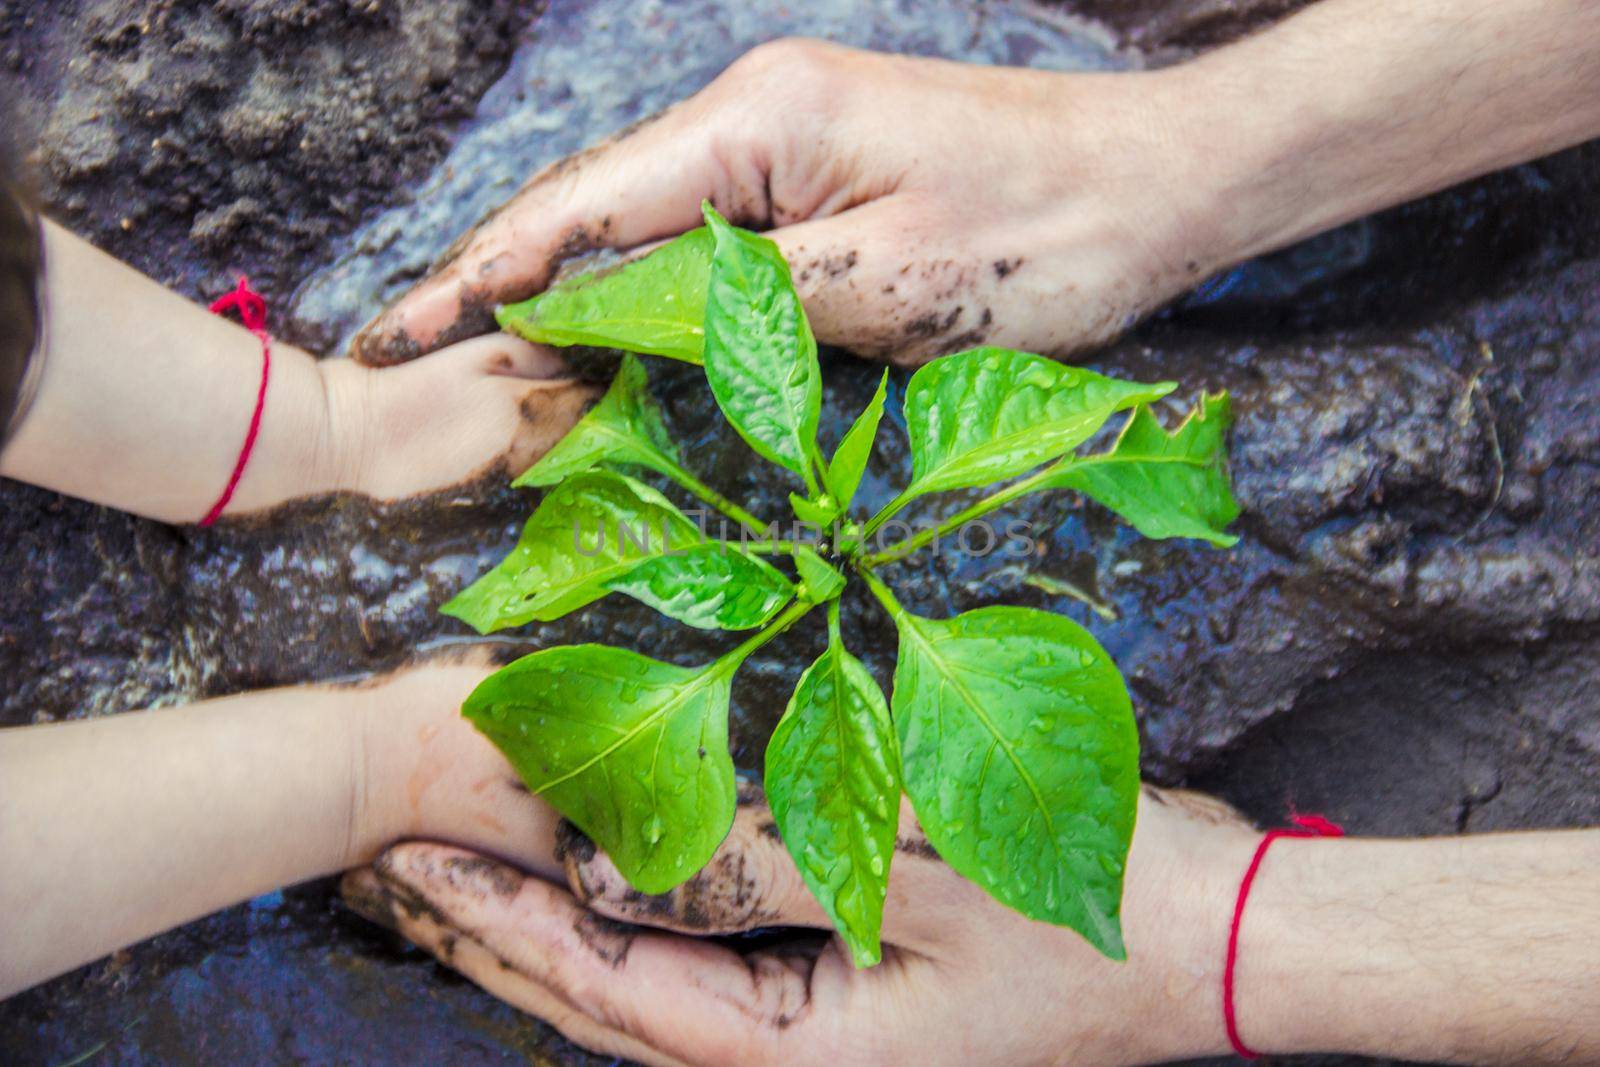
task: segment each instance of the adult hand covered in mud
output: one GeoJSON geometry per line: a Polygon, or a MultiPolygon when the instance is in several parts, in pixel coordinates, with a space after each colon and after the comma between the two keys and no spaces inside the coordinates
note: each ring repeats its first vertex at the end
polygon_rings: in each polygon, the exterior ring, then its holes
{"type": "Polygon", "coordinates": [[[1198,183],[1162,132],[1171,114],[1149,79],[980,67],[945,61],[874,54],[816,42],[780,41],[753,49],[699,94],[607,142],[549,167],[446,254],[431,275],[365,329],[354,344],[355,358],[378,365],[396,362],[493,328],[492,306],[541,291],[564,258],[599,248],[630,249],[696,227],[704,198],[741,226],[768,229],[795,270],[795,281],[818,338],[868,356],[912,364],[983,342],[1059,355],[1109,337],[1195,280],[1199,267],[1177,253],[1198,183]]]}
{"type": "Polygon", "coordinates": [[[1226,1048],[1216,984],[1236,880],[1256,837],[1222,804],[1191,794],[1146,792],[1141,799],[1123,911],[1129,954],[1127,963],[1109,962],[1072,931],[1031,921],[998,903],[940,861],[905,808],[885,913],[883,963],[857,971],[840,941],[817,937],[747,953],[691,937],[769,927],[829,927],[787,855],[765,803],[753,789],[744,792],[731,833],[708,868],[669,895],[648,898],[629,888],[606,857],[579,837],[564,849],[571,892],[459,849],[427,844],[397,845],[370,868],[347,875],[344,896],[359,912],[399,931],[492,993],[549,1021],[571,1040],[607,1054],[651,1064],[1028,1063],[1123,1064],[1153,1062],[1226,1048]]]}

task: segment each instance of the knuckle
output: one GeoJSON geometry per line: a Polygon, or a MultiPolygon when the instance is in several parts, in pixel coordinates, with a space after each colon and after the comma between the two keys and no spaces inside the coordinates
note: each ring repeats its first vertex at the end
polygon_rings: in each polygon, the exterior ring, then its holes
{"type": "Polygon", "coordinates": [[[775,98],[798,104],[821,104],[838,97],[839,81],[846,71],[848,51],[828,43],[802,38],[782,38],[759,45],[744,54],[730,66],[724,76],[736,93],[744,98],[768,101],[775,98]]]}

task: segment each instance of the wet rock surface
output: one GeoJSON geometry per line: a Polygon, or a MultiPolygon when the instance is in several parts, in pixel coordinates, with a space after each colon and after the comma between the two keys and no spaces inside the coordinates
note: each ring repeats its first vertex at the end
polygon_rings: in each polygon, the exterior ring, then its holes
{"type": "Polygon", "coordinates": [[[1313,0],[1192,0],[1186,3],[1175,3],[1170,0],[1066,0],[1061,7],[1102,23],[1114,31],[1121,42],[1146,53],[1174,55],[1227,43],[1304,7],[1313,0]]]}
{"type": "MultiPolygon", "coordinates": [[[[1057,609],[1090,626],[1125,669],[1140,714],[1148,776],[1217,791],[1262,820],[1278,821],[1289,804],[1326,813],[1357,832],[1406,834],[1600,823],[1600,226],[1600,148],[1589,146],[1364,221],[1228,274],[1091,360],[1105,372],[1185,383],[1164,413],[1170,423],[1201,389],[1230,389],[1238,417],[1232,449],[1243,539],[1234,551],[1140,539],[1098,508],[1061,495],[1029,499],[1003,518],[1031,521],[1037,548],[1027,557],[966,554],[948,545],[899,567],[891,578],[910,607],[937,614],[1001,601],[1057,609]],[[1104,603],[1115,619],[1024,582],[1040,575],[1071,583],[1104,603]]],[[[0,483],[0,723],[54,720],[380,669],[463,636],[435,607],[511,544],[531,498],[492,486],[384,508],[359,500],[307,501],[272,519],[203,531],[160,526],[0,483]]],[[[553,1035],[339,909],[326,886],[308,886],[227,911],[0,1004],[0,1060],[55,1063],[99,1047],[97,1062],[490,1061],[589,1062],[553,1035]]],[[[564,2],[528,30],[509,73],[413,199],[373,219],[323,266],[326,250],[290,262],[280,284],[301,281],[296,330],[332,341],[358,323],[523,173],[696,88],[742,48],[808,17],[824,32],[878,47],[1063,67],[1137,63],[1099,34],[1004,5],[980,5],[937,20],[896,18],[891,2],[845,17],[827,3],[799,16],[745,3],[720,24],[695,7],[564,2]]],[[[782,515],[785,492],[722,423],[694,370],[653,361],[651,381],[693,468],[762,515],[782,515]]],[[[511,636],[527,648],[587,639],[634,646],[686,663],[705,661],[728,643],[613,598],[569,620],[511,636]]],[[[821,645],[812,619],[753,658],[734,684],[735,761],[753,769],[798,672],[821,645]]],[[[1202,8],[1267,20],[1288,4],[1185,4],[1085,5],[1130,41],[1160,48],[1210,42],[1170,31],[1202,8]]],[[[878,370],[834,352],[825,358],[824,441],[835,441],[876,384],[878,370]]],[[[193,281],[214,268],[205,251],[140,230],[91,233],[193,281]]],[[[852,596],[844,607],[849,642],[887,686],[894,655],[891,626],[872,603],[852,596]]],[[[887,500],[910,466],[895,408],[905,379],[899,374],[863,506],[887,500]]],[[[265,226],[337,226],[330,183],[265,226]]],[[[227,158],[227,143],[201,138],[192,149],[227,158]]],[[[952,510],[968,497],[950,493],[923,512],[952,510]]],[[[25,65],[35,91],[58,84],[25,65]]]]}

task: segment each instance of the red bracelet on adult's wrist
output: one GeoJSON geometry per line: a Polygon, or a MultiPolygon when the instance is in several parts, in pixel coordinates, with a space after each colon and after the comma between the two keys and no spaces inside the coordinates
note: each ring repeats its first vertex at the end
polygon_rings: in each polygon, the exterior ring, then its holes
{"type": "Polygon", "coordinates": [[[271,338],[266,329],[266,305],[264,299],[249,287],[248,278],[241,275],[235,290],[215,300],[208,308],[213,314],[222,314],[230,309],[237,311],[243,324],[262,344],[262,369],[254,408],[243,443],[230,476],[219,497],[199,523],[203,527],[208,527],[217,521],[229,503],[241,479],[258,437],[263,416],[271,366],[271,338]]]}
{"type": "Polygon", "coordinates": [[[1341,837],[1344,833],[1343,828],[1321,816],[1293,814],[1291,818],[1292,827],[1269,830],[1262,837],[1245,872],[1238,891],[1228,937],[1223,978],[1223,1012],[1227,1036],[1236,1054],[1247,1059],[1257,1059],[1261,1055],[1245,1044],[1239,1034],[1235,998],[1235,982],[1239,935],[1245,907],[1251,888],[1268,850],[1275,840],[1285,838],[1341,837]]]}

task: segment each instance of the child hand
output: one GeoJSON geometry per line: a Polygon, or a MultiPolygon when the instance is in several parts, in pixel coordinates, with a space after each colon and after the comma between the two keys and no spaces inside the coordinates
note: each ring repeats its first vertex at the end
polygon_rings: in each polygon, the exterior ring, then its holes
{"type": "Polygon", "coordinates": [[[456,843],[503,857],[546,877],[561,877],[561,869],[554,857],[558,815],[544,800],[531,796],[503,757],[459,712],[465,697],[496,667],[482,649],[445,657],[438,657],[378,679],[360,692],[361,704],[353,750],[358,754],[349,817],[351,849],[345,865],[370,862],[379,850],[400,839],[415,838],[456,843]]]}
{"type": "Polygon", "coordinates": [[[458,344],[400,367],[380,371],[345,360],[329,360],[319,364],[327,399],[328,470],[320,476],[331,488],[356,491],[380,500],[403,498],[488,479],[509,479],[521,473],[559,440],[599,394],[598,389],[565,376],[566,366],[553,352],[506,335],[490,335],[458,344]]]}

